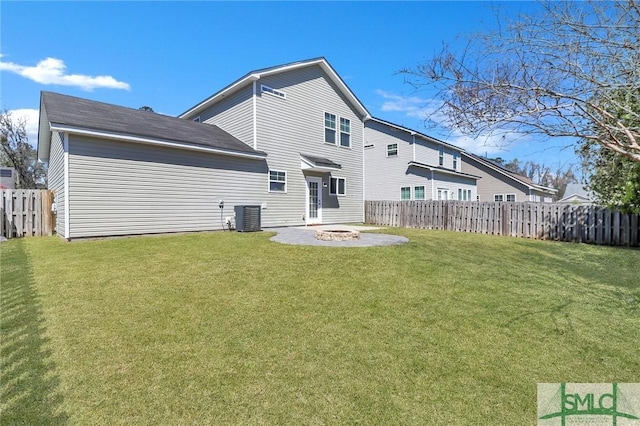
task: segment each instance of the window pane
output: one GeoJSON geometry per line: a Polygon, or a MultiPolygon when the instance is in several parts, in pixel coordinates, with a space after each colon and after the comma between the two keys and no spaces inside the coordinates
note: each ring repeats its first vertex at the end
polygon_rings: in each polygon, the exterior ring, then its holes
{"type": "Polygon", "coordinates": [[[285,183],[281,182],[270,182],[270,191],[275,191],[284,192],[285,190],[285,183]]]}
{"type": "Polygon", "coordinates": [[[425,198],[425,187],[423,186],[416,186],[414,189],[414,198],[417,200],[424,200],[425,198]]]}
{"type": "Polygon", "coordinates": [[[336,142],[336,132],[337,131],[326,128],[325,129],[325,142],[335,144],[336,142]]]}
{"type": "Polygon", "coordinates": [[[344,178],[340,178],[339,180],[338,178],[338,194],[341,195],[345,195],[346,193],[346,181],[344,178]]]}
{"type": "Polygon", "coordinates": [[[344,118],[340,118],[340,131],[343,132],[350,133],[350,120],[344,118]]]}
{"type": "Polygon", "coordinates": [[[516,195],[514,194],[507,194],[506,199],[507,202],[515,202],[516,200],[516,195]]]}
{"type": "Polygon", "coordinates": [[[331,128],[332,129],[336,129],[336,116],[332,114],[326,113],[325,114],[325,127],[331,128]]]}
{"type": "Polygon", "coordinates": [[[330,194],[336,194],[336,183],[337,179],[332,177],[330,180],[330,194]]]}
{"type": "Polygon", "coordinates": [[[411,188],[409,187],[402,187],[401,190],[401,200],[410,200],[410,196],[411,188]]]}
{"type": "Polygon", "coordinates": [[[341,131],[340,136],[340,142],[341,146],[348,147],[350,146],[350,135],[346,133],[342,133],[341,131]]]}
{"type": "Polygon", "coordinates": [[[398,153],[398,145],[396,144],[388,144],[387,147],[387,156],[396,156],[398,153]]]}
{"type": "Polygon", "coordinates": [[[494,195],[494,201],[498,202],[502,202],[503,200],[503,195],[494,195]]]}
{"type": "Polygon", "coordinates": [[[444,162],[444,151],[443,147],[440,147],[439,150],[439,165],[442,166],[443,166],[444,162]]]}

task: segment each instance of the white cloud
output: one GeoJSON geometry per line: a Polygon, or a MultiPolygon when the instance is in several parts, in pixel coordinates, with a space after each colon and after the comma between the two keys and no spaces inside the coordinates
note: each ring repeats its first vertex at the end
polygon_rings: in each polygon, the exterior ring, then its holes
{"type": "Polygon", "coordinates": [[[36,66],[29,66],[21,65],[10,62],[4,62],[0,61],[0,70],[5,71],[12,72],[21,76],[42,84],[53,84],[78,87],[84,90],[90,91],[96,88],[106,88],[130,90],[130,84],[119,81],[110,76],[91,76],[79,74],[67,74],[66,66],[62,60],[50,57],[40,61],[36,66]]]}
{"type": "Polygon", "coordinates": [[[522,139],[523,135],[513,132],[495,132],[472,137],[465,135],[457,129],[452,129],[448,126],[446,116],[438,111],[442,105],[442,101],[436,99],[424,98],[413,96],[405,96],[379,89],[375,92],[383,98],[381,107],[382,111],[393,113],[404,113],[407,117],[414,118],[424,121],[428,119],[438,125],[431,129],[414,129],[420,132],[429,135],[473,153],[480,155],[502,153],[508,152],[509,145],[518,140],[522,139]]]}
{"type": "Polygon", "coordinates": [[[25,121],[25,128],[27,135],[29,143],[35,147],[37,144],[38,133],[39,115],[39,111],[36,109],[16,109],[8,111],[13,121],[16,123],[20,121],[25,121]]]}

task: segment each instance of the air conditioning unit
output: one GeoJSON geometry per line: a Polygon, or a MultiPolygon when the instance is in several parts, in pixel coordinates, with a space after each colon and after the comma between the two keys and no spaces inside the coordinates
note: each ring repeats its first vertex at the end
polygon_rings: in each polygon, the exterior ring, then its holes
{"type": "Polygon", "coordinates": [[[239,232],[246,232],[261,231],[261,205],[239,205],[234,207],[235,214],[236,230],[239,232]]]}

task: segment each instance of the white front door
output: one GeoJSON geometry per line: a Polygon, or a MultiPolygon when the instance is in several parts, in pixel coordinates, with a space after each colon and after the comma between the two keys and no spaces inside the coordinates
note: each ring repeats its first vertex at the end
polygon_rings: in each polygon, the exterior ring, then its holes
{"type": "Polygon", "coordinates": [[[318,177],[306,177],[307,185],[307,189],[306,193],[307,197],[306,210],[306,224],[310,225],[313,224],[322,224],[322,179],[318,177]]]}

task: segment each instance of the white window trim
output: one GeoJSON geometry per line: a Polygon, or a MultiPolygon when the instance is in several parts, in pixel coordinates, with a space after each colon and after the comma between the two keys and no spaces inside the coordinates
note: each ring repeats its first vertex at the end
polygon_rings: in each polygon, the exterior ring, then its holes
{"type": "Polygon", "coordinates": [[[418,185],[413,187],[413,199],[416,200],[426,200],[426,186],[424,185],[418,185]],[[418,188],[422,188],[423,192],[423,197],[421,198],[417,198],[416,193],[416,189],[418,188]]]}
{"type": "Polygon", "coordinates": [[[339,147],[346,148],[350,149],[352,145],[351,142],[351,119],[344,117],[338,117],[338,120],[337,125],[339,128],[338,139],[337,144],[339,147]],[[344,132],[342,131],[341,120],[347,120],[349,125],[349,130],[348,132],[344,132]],[[347,134],[349,137],[349,145],[342,145],[342,139],[341,137],[343,133],[347,134]]]}
{"type": "Polygon", "coordinates": [[[331,195],[342,196],[340,197],[348,195],[347,194],[347,189],[346,178],[336,176],[332,176],[331,178],[330,176],[329,189],[329,194],[331,195]],[[339,180],[343,180],[344,182],[344,193],[342,194],[339,193],[339,180]],[[331,182],[332,180],[336,180],[336,184],[335,189],[336,187],[336,192],[331,192],[331,182]]]}
{"type": "Polygon", "coordinates": [[[281,99],[286,99],[286,93],[266,85],[261,84],[261,92],[264,93],[274,96],[281,99]]]}
{"type": "MultiPolygon", "coordinates": [[[[269,169],[268,172],[268,184],[267,189],[269,193],[287,193],[288,186],[287,183],[288,178],[287,177],[287,172],[283,170],[269,169]],[[271,172],[284,173],[284,189],[283,191],[271,190],[271,172]]],[[[281,183],[281,181],[275,181],[275,180],[272,182],[276,182],[281,183]]]]}
{"type": "Polygon", "coordinates": [[[338,145],[339,131],[338,132],[339,120],[339,116],[330,112],[326,111],[324,111],[323,118],[323,139],[324,143],[329,145],[336,146],[338,145]],[[335,121],[334,122],[335,126],[333,129],[329,127],[326,126],[326,116],[327,114],[331,115],[335,117],[335,121]],[[335,138],[334,142],[327,142],[326,139],[326,130],[328,129],[333,130],[335,133],[335,138]]]}
{"type": "Polygon", "coordinates": [[[386,152],[386,157],[397,157],[399,154],[399,147],[397,143],[390,143],[392,144],[387,144],[386,147],[387,151],[386,152]],[[396,150],[395,154],[389,154],[389,147],[393,145],[396,145],[395,152],[396,150]]]}

